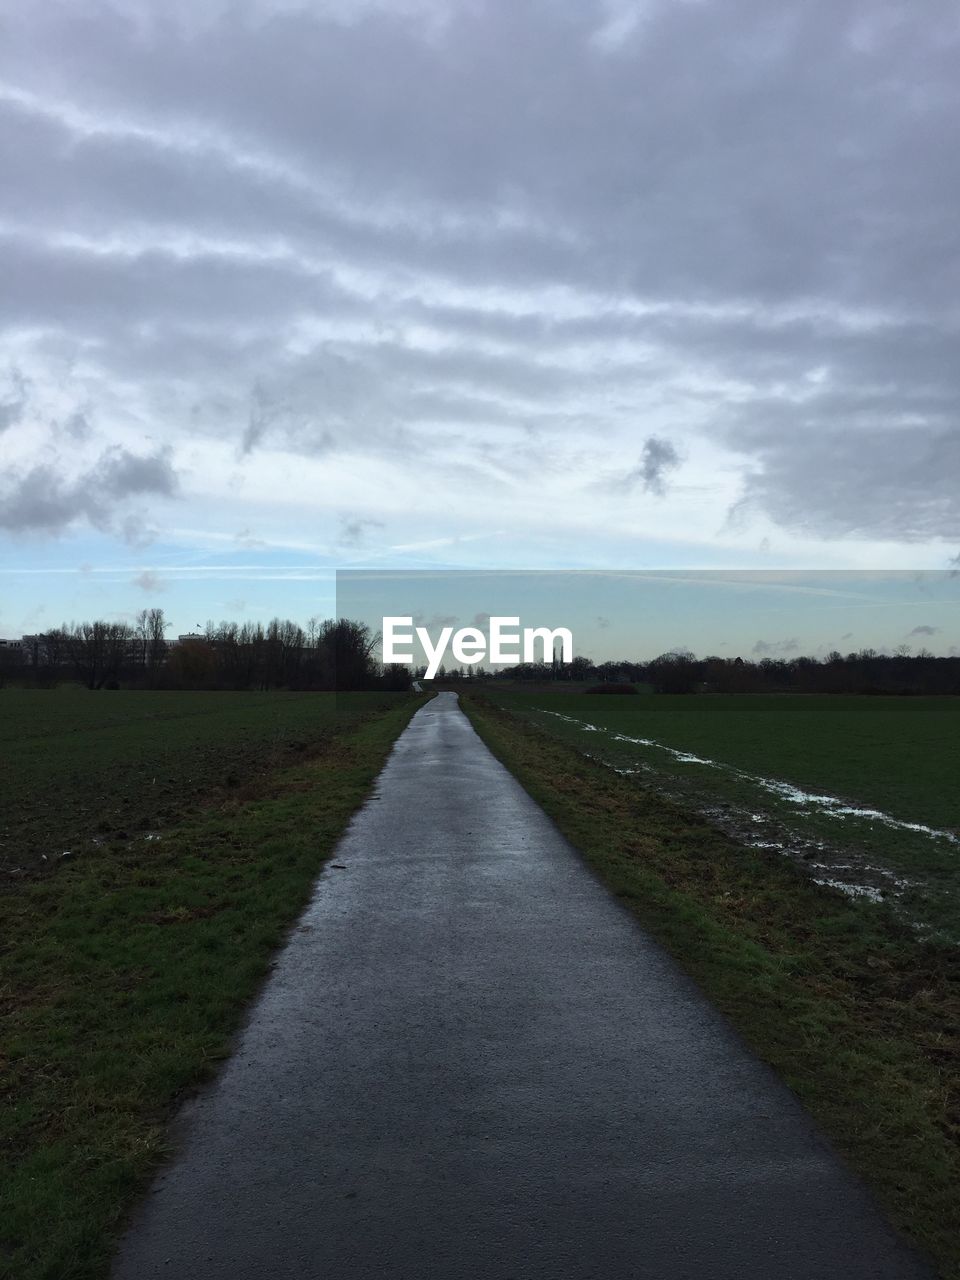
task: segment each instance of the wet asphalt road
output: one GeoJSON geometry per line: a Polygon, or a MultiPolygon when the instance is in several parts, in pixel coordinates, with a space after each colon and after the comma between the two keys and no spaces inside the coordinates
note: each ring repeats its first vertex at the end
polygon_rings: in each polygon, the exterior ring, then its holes
{"type": "Polygon", "coordinates": [[[675,1280],[929,1280],[931,1273],[892,1235],[864,1191],[821,1140],[790,1093],[747,1052],[725,1022],[600,884],[521,788],[481,743],[449,693],[424,706],[399,740],[371,799],[358,815],[318,881],[315,897],[279,960],[225,1071],[179,1120],[180,1153],[147,1197],[119,1251],[113,1280],[183,1277],[192,1280],[524,1280],[528,1277],[675,1280]]]}

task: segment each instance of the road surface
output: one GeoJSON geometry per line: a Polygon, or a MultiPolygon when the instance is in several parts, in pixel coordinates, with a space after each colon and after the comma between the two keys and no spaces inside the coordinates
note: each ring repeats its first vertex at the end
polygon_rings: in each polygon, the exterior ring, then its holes
{"type": "Polygon", "coordinates": [[[931,1273],[888,1229],[863,1188],[839,1162],[788,1090],[749,1053],[725,1021],[601,884],[474,732],[451,694],[441,694],[416,714],[317,884],[313,901],[290,938],[222,1075],[187,1108],[176,1127],[181,1149],[138,1211],[117,1256],[113,1280],[528,1280],[618,1280],[639,1277],[661,1280],[929,1280],[931,1273]]]}

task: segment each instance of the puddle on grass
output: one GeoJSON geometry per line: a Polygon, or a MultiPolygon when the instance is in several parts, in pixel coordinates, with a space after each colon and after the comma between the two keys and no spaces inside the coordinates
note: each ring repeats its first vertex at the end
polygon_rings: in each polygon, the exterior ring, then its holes
{"type": "MultiPolygon", "coordinates": [[[[698,812],[720,830],[750,848],[771,850],[792,858],[816,883],[828,886],[852,898],[880,903],[898,900],[906,890],[923,887],[917,882],[876,864],[838,861],[851,851],[834,849],[830,844],[787,829],[771,815],[740,810],[731,804],[698,804],[698,812]]],[[[856,806],[832,796],[806,792],[796,786],[761,777],[719,762],[666,746],[656,740],[622,735],[558,712],[543,711],[587,731],[599,733],[613,740],[659,749],[681,763],[701,764],[754,784],[810,813],[870,821],[957,843],[958,835],[922,824],[902,821],[875,809],[856,806]]],[[[622,776],[645,774],[656,779],[663,790],[664,777],[652,766],[643,762],[636,767],[615,766],[594,752],[583,753],[622,776]]],[[[679,792],[671,798],[689,803],[689,794],[679,792]]]]}
{"type": "Polygon", "coordinates": [[[699,811],[718,828],[749,848],[769,850],[791,858],[817,883],[831,887],[850,897],[878,902],[898,899],[904,891],[915,886],[913,881],[884,867],[862,861],[846,862],[836,860],[850,851],[840,852],[827,843],[786,829],[772,818],[761,814],[743,814],[731,806],[720,807],[705,805],[699,811]]]}
{"type": "Polygon", "coordinates": [[[547,715],[551,715],[578,726],[585,731],[599,732],[613,740],[657,749],[666,753],[678,762],[701,765],[712,768],[751,783],[788,802],[805,808],[810,812],[841,819],[850,817],[924,835],[954,844],[960,843],[960,835],[948,830],[935,828],[923,823],[901,820],[875,808],[855,805],[828,794],[808,792],[792,784],[756,775],[727,764],[670,747],[651,738],[634,737],[601,729],[597,726],[554,711],[542,711],[547,715]]]}
{"type": "Polygon", "coordinates": [[[883,902],[887,896],[883,891],[870,886],[850,883],[828,877],[813,877],[816,883],[837,889],[850,897],[863,898],[873,902],[883,902]]]}

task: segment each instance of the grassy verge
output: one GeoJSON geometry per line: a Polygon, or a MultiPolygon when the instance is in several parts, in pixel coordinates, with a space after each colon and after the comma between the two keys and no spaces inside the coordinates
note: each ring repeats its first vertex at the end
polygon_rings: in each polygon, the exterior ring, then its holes
{"type": "Polygon", "coordinates": [[[326,738],[308,759],[283,771],[251,774],[235,788],[197,805],[156,841],[110,841],[59,867],[56,874],[22,882],[0,897],[0,1007],[4,1023],[0,1080],[0,1274],[22,1280],[77,1280],[105,1275],[112,1241],[132,1200],[165,1151],[165,1124],[182,1093],[206,1077],[225,1056],[247,1003],[269,967],[272,953],[306,901],[317,872],[381,767],[394,740],[423,699],[395,698],[326,738]]]}
{"type": "Polygon", "coordinates": [[[863,1175],[893,1221],[935,1259],[944,1278],[960,1278],[960,955],[952,949],[918,941],[883,905],[859,904],[814,883],[779,856],[745,848],[634,777],[625,778],[481,696],[461,700],[477,731],[612,889],[686,968],[762,1059],[771,1064],[800,1098],[849,1163],[863,1175]]]}

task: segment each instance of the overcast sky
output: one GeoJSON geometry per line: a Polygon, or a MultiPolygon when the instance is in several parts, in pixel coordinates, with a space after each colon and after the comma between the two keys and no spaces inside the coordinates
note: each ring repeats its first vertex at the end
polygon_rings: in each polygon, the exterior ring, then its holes
{"type": "Polygon", "coordinates": [[[960,218],[960,9],[938,0],[639,0],[230,0],[0,0],[0,635],[161,604],[180,630],[212,618],[330,613],[334,566],[945,569],[960,550],[960,218]]]}

